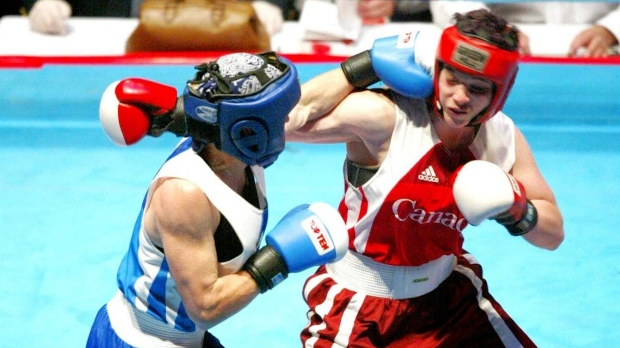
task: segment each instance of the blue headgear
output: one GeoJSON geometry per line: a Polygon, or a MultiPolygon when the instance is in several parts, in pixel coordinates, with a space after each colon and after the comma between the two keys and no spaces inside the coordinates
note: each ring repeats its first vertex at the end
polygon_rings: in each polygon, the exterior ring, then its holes
{"type": "Polygon", "coordinates": [[[241,160],[248,165],[258,165],[266,167],[272,164],[285,147],[284,124],[289,113],[299,100],[301,95],[297,71],[292,63],[273,52],[259,54],[237,53],[222,56],[214,62],[197,66],[198,72],[195,79],[188,82],[184,92],[184,109],[187,116],[188,128],[195,129],[189,133],[198,144],[214,143],[218,149],[241,160]]]}

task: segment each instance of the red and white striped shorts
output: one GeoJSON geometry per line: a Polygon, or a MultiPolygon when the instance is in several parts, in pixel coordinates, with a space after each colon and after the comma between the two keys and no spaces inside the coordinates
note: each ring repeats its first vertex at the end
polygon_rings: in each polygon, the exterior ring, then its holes
{"type": "Polygon", "coordinates": [[[384,282],[382,278],[372,284],[360,284],[359,279],[368,279],[368,272],[380,276],[385,273],[386,265],[368,261],[362,256],[349,252],[343,261],[338,261],[335,273],[333,264],[320,267],[317,272],[308,278],[304,286],[304,297],[309,307],[308,316],[309,322],[300,335],[305,348],[342,347],[434,347],[536,347],[529,337],[523,332],[489,293],[486,282],[482,276],[482,268],[471,254],[465,254],[457,258],[445,279],[433,290],[417,297],[401,298],[377,296],[382,293],[399,293],[390,287],[404,282],[384,282]],[[364,259],[363,264],[354,259],[364,259]]]}

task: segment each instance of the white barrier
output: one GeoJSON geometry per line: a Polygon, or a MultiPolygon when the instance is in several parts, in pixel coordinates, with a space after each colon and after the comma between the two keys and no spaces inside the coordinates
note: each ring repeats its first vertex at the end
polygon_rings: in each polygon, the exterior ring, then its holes
{"type": "MultiPolygon", "coordinates": [[[[123,55],[125,51],[125,42],[138,23],[136,18],[72,18],[68,19],[69,33],[63,36],[34,33],[29,29],[27,17],[5,16],[0,21],[0,56],[94,56],[123,55]]],[[[396,35],[407,30],[419,30],[426,31],[433,35],[438,35],[440,31],[439,27],[429,23],[415,22],[382,24],[363,27],[359,39],[354,42],[330,41],[304,41],[301,30],[297,22],[285,22],[282,31],[272,38],[272,49],[281,53],[296,54],[319,54],[341,56],[347,56],[371,47],[375,38],[396,35]]],[[[570,42],[575,35],[586,27],[585,25],[518,25],[530,38],[531,49],[534,56],[553,56],[562,57],[566,55],[570,42]]]]}

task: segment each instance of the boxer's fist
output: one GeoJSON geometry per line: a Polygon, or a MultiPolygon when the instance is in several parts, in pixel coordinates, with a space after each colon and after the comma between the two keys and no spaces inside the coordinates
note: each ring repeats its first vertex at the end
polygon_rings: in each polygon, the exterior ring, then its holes
{"type": "Polygon", "coordinates": [[[283,25],[284,19],[282,9],[277,5],[268,1],[258,0],[252,1],[252,5],[259,20],[262,24],[266,30],[269,36],[271,37],[281,31],[283,25]]]}
{"type": "Polygon", "coordinates": [[[132,145],[152,131],[151,126],[154,118],[168,116],[174,112],[177,105],[177,92],[175,88],[155,82],[138,78],[129,78],[109,84],[104,92],[101,99],[99,113],[101,123],[107,136],[116,144],[122,146],[132,145]]]}
{"type": "Polygon", "coordinates": [[[257,283],[261,293],[271,289],[288,277],[289,273],[299,272],[309,268],[338,260],[343,257],[348,247],[348,235],[343,220],[337,211],[326,203],[314,203],[299,206],[287,213],[266,237],[266,246],[257,251],[245,264],[244,269],[250,273],[257,283]]]}
{"type": "Polygon", "coordinates": [[[471,225],[478,225],[486,219],[494,219],[506,227],[512,235],[521,235],[530,231],[537,223],[537,210],[527,199],[525,189],[522,184],[509,174],[496,165],[486,161],[476,160],[463,165],[455,174],[453,181],[453,194],[458,208],[471,225]]]}
{"type": "Polygon", "coordinates": [[[410,32],[397,36],[387,37],[375,40],[371,50],[364,51],[345,60],[341,65],[342,70],[350,83],[357,88],[364,88],[380,81],[393,90],[407,97],[424,98],[430,95],[433,89],[433,83],[429,67],[425,67],[420,60],[420,55],[415,49],[418,38],[421,34],[417,32],[410,32]]]}
{"type": "Polygon", "coordinates": [[[64,35],[67,32],[66,21],[71,15],[72,11],[71,5],[67,2],[63,0],[39,0],[34,3],[28,15],[29,24],[31,29],[32,30],[39,33],[64,35]]]}

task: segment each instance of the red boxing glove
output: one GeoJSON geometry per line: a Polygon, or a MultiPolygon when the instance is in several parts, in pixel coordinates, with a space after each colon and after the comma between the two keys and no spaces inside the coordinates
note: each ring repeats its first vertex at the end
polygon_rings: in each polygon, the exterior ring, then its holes
{"type": "Polygon", "coordinates": [[[177,102],[177,91],[174,87],[139,78],[128,78],[110,84],[103,93],[100,104],[99,115],[104,130],[109,139],[116,144],[122,146],[132,145],[140,140],[148,133],[151,122],[151,118],[168,114],[174,110],[177,102]]]}
{"type": "Polygon", "coordinates": [[[537,210],[527,198],[524,186],[513,177],[494,164],[484,161],[476,160],[467,163],[456,172],[453,181],[453,193],[457,206],[469,223],[476,226],[486,219],[493,219],[505,226],[512,235],[521,235],[530,231],[537,223],[537,210]]]}

